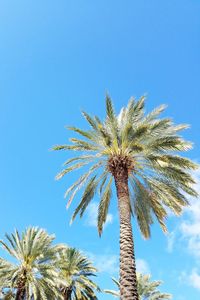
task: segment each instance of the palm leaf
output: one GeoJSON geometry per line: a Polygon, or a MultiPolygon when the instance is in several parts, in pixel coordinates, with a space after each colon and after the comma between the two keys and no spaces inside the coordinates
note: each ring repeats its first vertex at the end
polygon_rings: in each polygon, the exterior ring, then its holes
{"type": "Polygon", "coordinates": [[[106,219],[110,202],[111,197],[112,193],[111,188],[112,181],[112,177],[111,177],[104,190],[104,192],[101,198],[98,210],[98,227],[99,235],[101,235],[103,227],[103,225],[106,221],[106,219]]]}

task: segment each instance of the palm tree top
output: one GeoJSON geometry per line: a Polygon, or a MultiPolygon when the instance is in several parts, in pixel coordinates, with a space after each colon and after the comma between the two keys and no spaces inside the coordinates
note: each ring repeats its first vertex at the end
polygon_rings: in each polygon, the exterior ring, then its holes
{"type": "Polygon", "coordinates": [[[145,299],[154,300],[168,299],[172,299],[172,295],[167,293],[163,293],[158,290],[158,287],[163,283],[161,280],[151,281],[151,275],[149,274],[144,275],[144,274],[139,273],[137,274],[138,288],[138,293],[140,296],[141,300],[145,299]]]}
{"type": "Polygon", "coordinates": [[[5,234],[8,244],[1,239],[0,242],[3,247],[8,253],[19,261],[24,265],[29,265],[33,263],[37,259],[38,262],[43,262],[43,257],[45,252],[45,260],[52,257],[52,253],[55,253],[55,250],[64,247],[60,245],[53,246],[52,243],[55,238],[55,235],[49,235],[46,230],[35,227],[29,227],[20,235],[17,229],[15,232],[10,235],[9,234],[5,234]]]}
{"type": "Polygon", "coordinates": [[[56,259],[56,255],[63,247],[63,245],[53,245],[54,235],[48,235],[44,229],[40,229],[36,227],[30,227],[20,234],[17,230],[11,235],[6,234],[6,241],[0,241],[0,243],[7,252],[9,254],[15,259],[14,262],[10,262],[0,257],[0,286],[8,289],[14,294],[20,293],[23,298],[25,293],[28,300],[34,295],[34,299],[47,299],[51,295],[58,296],[57,290],[55,284],[59,279],[53,263],[56,259]]]}
{"type": "Polygon", "coordinates": [[[85,130],[75,127],[68,127],[68,129],[78,134],[81,138],[74,137],[69,139],[72,144],[58,145],[53,148],[55,150],[69,150],[78,151],[80,155],[68,159],[64,164],[64,169],[55,177],[58,179],[75,170],[82,168],[87,171],[82,173],[80,177],[67,190],[65,194],[68,199],[67,207],[70,205],[76,195],[83,188],[81,199],[72,217],[72,222],[79,213],[81,217],[97,191],[100,196],[100,202],[98,212],[98,226],[99,234],[101,234],[107,215],[112,194],[112,186],[117,177],[125,170],[127,175],[130,197],[130,203],[132,214],[136,219],[139,225],[140,230],[145,238],[150,237],[150,227],[156,217],[164,232],[167,231],[165,220],[167,216],[166,206],[169,208],[177,215],[181,214],[183,206],[188,205],[186,195],[198,196],[193,187],[194,181],[191,174],[191,170],[195,170],[198,166],[189,159],[181,156],[180,153],[188,150],[192,148],[192,144],[184,139],[178,132],[189,127],[185,124],[175,125],[171,119],[167,118],[160,118],[159,116],[165,109],[167,105],[162,105],[145,115],[145,97],[141,97],[137,102],[134,98],[131,98],[126,107],[122,108],[119,114],[116,114],[110,97],[106,95],[106,118],[102,121],[97,116],[91,117],[88,113],[82,112],[83,116],[89,124],[90,130],[85,130]]]}
{"type": "Polygon", "coordinates": [[[57,264],[59,265],[59,269],[63,272],[65,276],[67,276],[71,277],[71,275],[82,273],[80,274],[89,274],[93,276],[97,276],[94,274],[98,271],[97,270],[92,264],[92,263],[85,255],[75,248],[67,247],[62,248],[58,253],[57,264]]]}
{"type": "Polygon", "coordinates": [[[74,248],[67,247],[59,251],[56,262],[56,267],[59,271],[59,276],[63,282],[60,289],[63,295],[64,295],[64,299],[74,300],[75,299],[93,299],[93,300],[97,299],[95,292],[100,290],[100,289],[95,282],[91,280],[91,276],[96,276],[97,269],[93,266],[90,260],[83,254],[78,250],[74,248]]]}
{"type": "MultiPolygon", "coordinates": [[[[149,274],[145,274],[137,273],[137,282],[139,299],[142,300],[155,300],[168,299],[172,299],[172,295],[167,293],[163,293],[158,290],[159,287],[163,282],[159,280],[153,281],[151,281],[151,275],[149,274]]],[[[112,295],[118,298],[119,298],[119,291],[120,285],[118,280],[114,278],[112,278],[112,280],[116,286],[117,288],[117,290],[104,290],[104,292],[112,295]]]]}

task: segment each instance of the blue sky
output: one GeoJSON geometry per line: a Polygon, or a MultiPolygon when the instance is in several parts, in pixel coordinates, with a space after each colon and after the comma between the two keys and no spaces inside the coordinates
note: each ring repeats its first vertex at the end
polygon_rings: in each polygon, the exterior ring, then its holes
{"type": "MultiPolygon", "coordinates": [[[[165,115],[173,117],[177,123],[182,122],[191,124],[191,128],[185,133],[185,137],[193,141],[195,146],[188,156],[198,161],[200,157],[199,124],[200,103],[199,94],[200,70],[200,20],[199,16],[200,4],[199,0],[175,0],[105,1],[73,0],[0,1],[0,122],[1,134],[0,157],[0,196],[1,202],[0,237],[16,228],[21,230],[30,225],[35,225],[46,228],[49,233],[55,233],[58,240],[80,248],[86,252],[100,269],[98,281],[102,288],[112,288],[111,275],[117,277],[118,253],[118,218],[115,197],[113,201],[107,226],[101,239],[98,236],[93,219],[98,199],[96,198],[85,217],[81,220],[77,219],[73,225],[69,227],[69,221],[74,205],[66,212],[63,195],[65,190],[75,178],[75,173],[58,182],[53,179],[64,161],[71,154],[50,152],[51,145],[65,142],[71,135],[63,126],[68,125],[85,126],[85,122],[80,116],[81,109],[104,117],[104,104],[105,92],[109,90],[118,111],[126,103],[131,95],[138,97],[147,93],[147,111],[164,102],[169,106],[165,115]]],[[[139,268],[144,271],[151,272],[154,279],[162,279],[164,283],[162,289],[173,294],[175,300],[198,300],[200,296],[200,207],[199,201],[191,199],[192,205],[181,218],[169,217],[168,224],[170,235],[164,236],[158,226],[152,227],[152,238],[145,242],[141,237],[136,224],[133,221],[136,253],[139,268]]],[[[100,295],[99,299],[113,299],[107,295],[100,295]]],[[[199,181],[200,174],[196,174],[199,181]]]]}

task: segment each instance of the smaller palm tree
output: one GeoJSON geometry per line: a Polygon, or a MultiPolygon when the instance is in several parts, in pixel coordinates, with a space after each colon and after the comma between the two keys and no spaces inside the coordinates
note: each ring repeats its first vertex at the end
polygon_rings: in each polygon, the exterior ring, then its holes
{"type": "MultiPolygon", "coordinates": [[[[164,293],[160,292],[157,288],[162,284],[162,281],[151,281],[151,277],[148,273],[148,275],[144,275],[139,273],[137,273],[137,284],[138,290],[139,300],[157,300],[166,299],[170,299],[173,297],[169,294],[164,293]]],[[[112,295],[118,298],[120,297],[119,286],[120,288],[119,281],[114,278],[112,278],[113,282],[117,285],[118,289],[117,291],[111,290],[105,290],[104,292],[112,295]]]]}
{"type": "Polygon", "coordinates": [[[162,284],[162,281],[151,281],[151,275],[146,275],[138,274],[137,279],[138,287],[138,291],[140,298],[140,300],[146,300],[144,299],[153,300],[170,299],[173,297],[169,294],[164,293],[160,292],[157,288],[162,284]]]}
{"type": "Polygon", "coordinates": [[[59,295],[56,286],[57,283],[58,285],[59,279],[53,263],[56,258],[56,254],[63,246],[59,245],[53,246],[52,243],[54,239],[54,235],[48,235],[44,229],[34,228],[29,228],[20,236],[19,232],[16,229],[15,233],[10,235],[6,234],[7,242],[1,241],[0,242],[3,247],[12,258],[14,258],[14,262],[10,262],[0,257],[0,286],[4,288],[4,290],[10,292],[4,296],[10,299],[14,293],[15,300],[19,300],[42,299],[46,300],[58,298],[59,300],[59,295]]]}
{"type": "Polygon", "coordinates": [[[93,300],[97,299],[95,292],[100,290],[96,284],[89,278],[92,276],[96,276],[96,268],[93,267],[91,262],[77,250],[74,248],[67,248],[67,247],[59,251],[56,266],[59,271],[59,276],[63,283],[59,285],[59,289],[63,296],[64,300],[75,300],[73,299],[80,300],[78,299],[85,300],[93,300]]]}

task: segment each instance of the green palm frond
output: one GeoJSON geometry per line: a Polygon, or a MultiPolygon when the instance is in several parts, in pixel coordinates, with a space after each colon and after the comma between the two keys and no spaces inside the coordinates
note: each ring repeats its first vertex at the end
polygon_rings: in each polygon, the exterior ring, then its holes
{"type": "Polygon", "coordinates": [[[71,221],[71,223],[79,212],[80,212],[80,214],[81,218],[85,210],[94,196],[97,187],[97,183],[96,176],[93,176],[88,183],[84,191],[84,193],[81,200],[79,204],[75,210],[75,211],[72,217],[71,221]]]}
{"type": "Polygon", "coordinates": [[[103,224],[106,222],[108,211],[109,206],[111,197],[112,195],[111,187],[112,181],[112,177],[111,177],[108,183],[107,183],[101,198],[98,210],[98,226],[99,234],[101,235],[103,227],[103,224]]]}
{"type": "Polygon", "coordinates": [[[167,105],[163,104],[153,110],[148,114],[146,116],[144,119],[145,120],[143,121],[148,123],[155,120],[155,118],[157,118],[167,107],[167,105]]]}
{"type": "Polygon", "coordinates": [[[133,215],[135,215],[136,216],[138,224],[142,234],[146,238],[150,237],[150,226],[153,222],[153,220],[151,212],[150,197],[149,192],[141,183],[136,177],[135,179],[131,180],[131,181],[133,188],[134,193],[133,196],[133,208],[134,206],[133,215]]]}
{"type": "Polygon", "coordinates": [[[68,197],[68,207],[80,190],[81,192],[79,203],[73,215],[72,220],[79,214],[83,215],[88,205],[98,190],[100,195],[100,204],[98,212],[98,228],[99,234],[101,234],[108,210],[111,196],[111,187],[107,190],[109,176],[115,176],[111,169],[111,161],[116,158],[120,161],[125,162],[129,178],[129,182],[130,204],[132,208],[132,212],[138,222],[142,234],[146,237],[150,236],[150,225],[157,219],[163,230],[167,231],[165,220],[167,216],[166,210],[166,206],[172,210],[175,214],[180,215],[184,206],[189,204],[187,198],[187,194],[196,197],[197,193],[194,188],[195,182],[191,174],[191,170],[196,170],[199,166],[191,160],[182,156],[182,152],[191,149],[192,144],[179,135],[180,131],[189,127],[185,124],[176,125],[171,118],[160,118],[160,114],[165,110],[166,105],[162,105],[145,115],[145,97],[141,97],[137,102],[134,98],[131,98],[127,106],[122,108],[119,114],[116,114],[111,98],[107,94],[106,99],[106,115],[105,120],[100,120],[97,116],[91,117],[88,113],[83,112],[84,117],[90,126],[89,130],[81,129],[74,127],[68,128],[80,137],[70,138],[72,144],[68,145],[55,146],[53,150],[71,150],[80,151],[80,155],[74,158],[69,158],[64,165],[64,170],[58,174],[57,179],[61,178],[69,172],[83,168],[84,172],[67,190],[65,196],[68,197]],[[93,184],[93,188],[91,188],[91,179],[93,184]],[[92,180],[95,176],[95,181],[92,180]]]}
{"type": "Polygon", "coordinates": [[[140,274],[137,274],[138,287],[138,291],[140,298],[140,300],[145,300],[143,299],[152,300],[170,299],[173,297],[169,294],[160,292],[158,289],[158,288],[162,283],[162,281],[151,281],[151,276],[149,275],[145,275],[138,273],[140,274]]]}
{"type": "Polygon", "coordinates": [[[68,127],[66,128],[77,133],[86,138],[90,140],[93,140],[93,136],[91,132],[82,130],[76,127],[68,127]]]}

